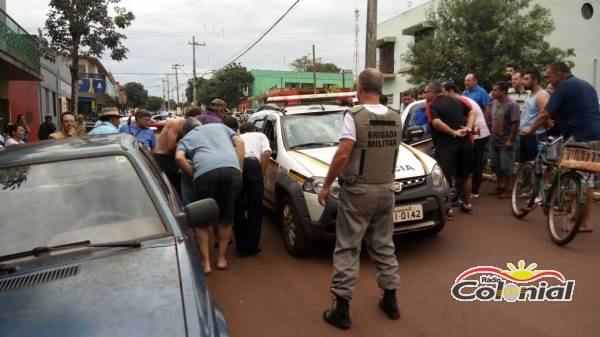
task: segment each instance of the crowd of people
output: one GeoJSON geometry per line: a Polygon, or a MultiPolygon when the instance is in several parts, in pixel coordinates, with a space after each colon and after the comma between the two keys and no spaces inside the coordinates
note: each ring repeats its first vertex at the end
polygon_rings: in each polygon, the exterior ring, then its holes
{"type": "MultiPolygon", "coordinates": [[[[460,200],[460,211],[469,214],[473,212],[472,199],[480,196],[484,167],[489,157],[497,186],[488,195],[507,199],[517,170],[517,164],[533,160],[537,155],[539,142],[545,141],[549,135],[562,135],[565,140],[586,143],[591,150],[600,151],[600,109],[597,92],[590,84],[573,76],[564,62],[550,64],[545,70],[546,86],[544,90],[540,70],[520,71],[515,64],[506,65],[505,79],[493,83],[489,94],[480,84],[476,73],[468,73],[463,80],[465,89],[461,94],[456,83],[432,80],[416,98],[426,100],[426,107],[418,110],[415,117],[416,124],[431,131],[437,161],[460,200]]],[[[216,246],[216,270],[228,269],[227,248],[232,241],[240,258],[255,255],[261,252],[260,242],[262,215],[263,178],[271,153],[269,140],[250,123],[243,123],[231,116],[223,99],[213,99],[205,114],[197,105],[186,109],[183,118],[168,120],[158,137],[149,126],[151,113],[141,108],[121,126],[121,113],[115,108],[104,108],[98,115],[99,121],[89,135],[130,134],[152,153],[156,161],[176,190],[184,204],[207,198],[215,199],[220,211],[219,222],[213,228],[216,246]]],[[[399,319],[400,314],[396,299],[396,290],[400,283],[393,240],[394,172],[402,122],[398,112],[384,105],[386,96],[382,96],[383,76],[377,69],[366,69],[359,75],[357,93],[358,105],[346,111],[338,147],[318,196],[319,204],[324,205],[334,181],[338,178],[341,189],[336,228],[336,246],[333,256],[333,274],[330,289],[335,299],[335,307],[323,313],[325,322],[344,329],[351,327],[349,305],[358,275],[361,248],[363,243],[374,262],[378,284],[384,293],[378,305],[390,319],[399,319]],[[389,142],[369,142],[373,134],[390,136],[389,142]]],[[[39,130],[39,139],[61,139],[85,135],[85,123],[70,112],[61,114],[61,127],[59,132],[48,115],[39,130]]],[[[213,265],[210,252],[210,228],[205,224],[191,224],[201,256],[205,274],[211,273],[213,265]]],[[[9,125],[9,138],[2,144],[8,146],[26,143],[31,132],[20,115],[16,123],[9,125]]],[[[591,232],[591,207],[587,207],[588,212],[579,231],[591,232]]],[[[402,112],[415,100],[411,92],[402,93],[402,112]]],[[[593,199],[593,180],[586,191],[590,205],[593,199]]]]}
{"type": "MultiPolygon", "coordinates": [[[[455,203],[464,213],[472,213],[471,197],[479,198],[484,168],[489,159],[491,169],[496,177],[496,187],[488,195],[500,198],[509,198],[519,163],[531,162],[537,157],[539,143],[546,141],[549,136],[563,136],[566,141],[584,142],[593,150],[598,150],[600,143],[600,113],[597,93],[592,85],[572,75],[569,67],[564,62],[550,64],[545,70],[546,86],[539,70],[521,71],[515,64],[507,64],[505,71],[505,78],[494,83],[489,94],[478,82],[477,73],[468,73],[464,79],[464,90],[461,95],[455,83],[434,81],[427,85],[423,91],[426,107],[415,111],[414,124],[430,129],[435,149],[435,155],[457,197],[455,203]]],[[[402,94],[401,111],[415,100],[409,91],[402,94]]],[[[592,231],[590,220],[591,206],[579,231],[586,232],[592,231]]],[[[591,203],[594,183],[590,179],[587,198],[591,203]]]]}
{"type": "MultiPolygon", "coordinates": [[[[241,258],[258,254],[261,250],[260,243],[262,216],[263,175],[271,153],[270,144],[265,135],[257,131],[252,123],[239,124],[238,119],[230,116],[224,101],[220,99],[214,99],[205,114],[198,106],[185,110],[184,118],[169,120],[158,137],[155,147],[151,147],[156,160],[180,195],[183,204],[207,198],[211,198],[215,200],[220,210],[219,224],[213,228],[216,248],[216,269],[223,270],[230,266],[226,255],[228,245],[235,239],[236,252],[241,258]]],[[[205,274],[212,273],[212,268],[209,240],[211,231],[204,225],[193,227],[197,245],[200,251],[205,274]]],[[[130,133],[128,129],[122,127],[120,131],[130,133]]],[[[134,130],[137,138],[141,136],[134,130]]],[[[136,122],[141,116],[136,115],[136,122]]]]}
{"type": "MultiPolygon", "coordinates": [[[[59,131],[53,122],[53,116],[49,114],[44,116],[44,122],[40,124],[38,131],[38,140],[60,139],[78,136],[86,136],[86,130],[85,121],[82,115],[76,117],[72,112],[63,112],[60,117],[61,127],[59,131]]],[[[31,131],[23,115],[18,115],[15,123],[8,123],[7,128],[7,139],[0,133],[0,147],[24,144],[28,143],[30,140],[31,131]]]]}

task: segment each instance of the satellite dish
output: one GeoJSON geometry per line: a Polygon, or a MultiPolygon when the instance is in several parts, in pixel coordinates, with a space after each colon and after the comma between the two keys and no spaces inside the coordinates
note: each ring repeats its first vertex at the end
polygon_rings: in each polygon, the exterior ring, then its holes
{"type": "Polygon", "coordinates": [[[407,4],[409,9],[412,8],[413,2],[412,1],[408,1],[407,4]]]}

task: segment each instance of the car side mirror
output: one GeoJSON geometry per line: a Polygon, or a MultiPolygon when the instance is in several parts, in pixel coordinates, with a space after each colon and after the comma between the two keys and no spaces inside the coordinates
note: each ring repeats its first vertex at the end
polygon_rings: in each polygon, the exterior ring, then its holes
{"type": "Polygon", "coordinates": [[[220,215],[220,211],[218,205],[214,199],[209,198],[193,202],[185,206],[184,209],[188,226],[191,227],[199,225],[208,226],[216,225],[220,215]]]}
{"type": "Polygon", "coordinates": [[[406,133],[406,137],[409,142],[413,140],[414,139],[422,138],[425,132],[421,126],[414,125],[416,126],[411,126],[407,128],[406,133]]]}

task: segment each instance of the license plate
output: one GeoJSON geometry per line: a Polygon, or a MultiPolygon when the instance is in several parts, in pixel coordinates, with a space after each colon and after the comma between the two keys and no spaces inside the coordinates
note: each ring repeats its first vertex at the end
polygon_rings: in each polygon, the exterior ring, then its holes
{"type": "Polygon", "coordinates": [[[394,222],[396,223],[423,219],[423,207],[419,203],[415,205],[411,205],[395,207],[393,213],[394,222]]]}

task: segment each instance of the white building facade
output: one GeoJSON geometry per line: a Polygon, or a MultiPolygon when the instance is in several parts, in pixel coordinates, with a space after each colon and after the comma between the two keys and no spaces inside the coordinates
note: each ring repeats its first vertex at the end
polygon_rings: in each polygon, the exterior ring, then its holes
{"type": "Polygon", "coordinates": [[[52,115],[55,123],[60,122],[60,115],[64,112],[68,110],[69,103],[72,99],[71,94],[71,77],[68,63],[66,59],[57,58],[55,62],[51,62],[44,59],[41,60],[41,71],[43,76],[43,80],[40,85],[40,120],[43,121],[45,115],[52,115]]]}
{"type": "MultiPolygon", "coordinates": [[[[547,39],[551,45],[562,49],[573,48],[577,56],[570,58],[576,64],[572,70],[574,75],[590,83],[600,92],[600,67],[599,63],[600,55],[600,0],[533,0],[532,3],[540,5],[550,10],[556,28],[547,39]]],[[[413,87],[407,82],[408,76],[398,74],[406,67],[402,62],[402,56],[408,52],[408,45],[434,33],[432,28],[427,24],[427,14],[436,7],[436,1],[432,0],[378,24],[377,28],[379,68],[384,74],[385,81],[383,93],[387,95],[392,107],[399,108],[401,93],[413,87]]]]}

